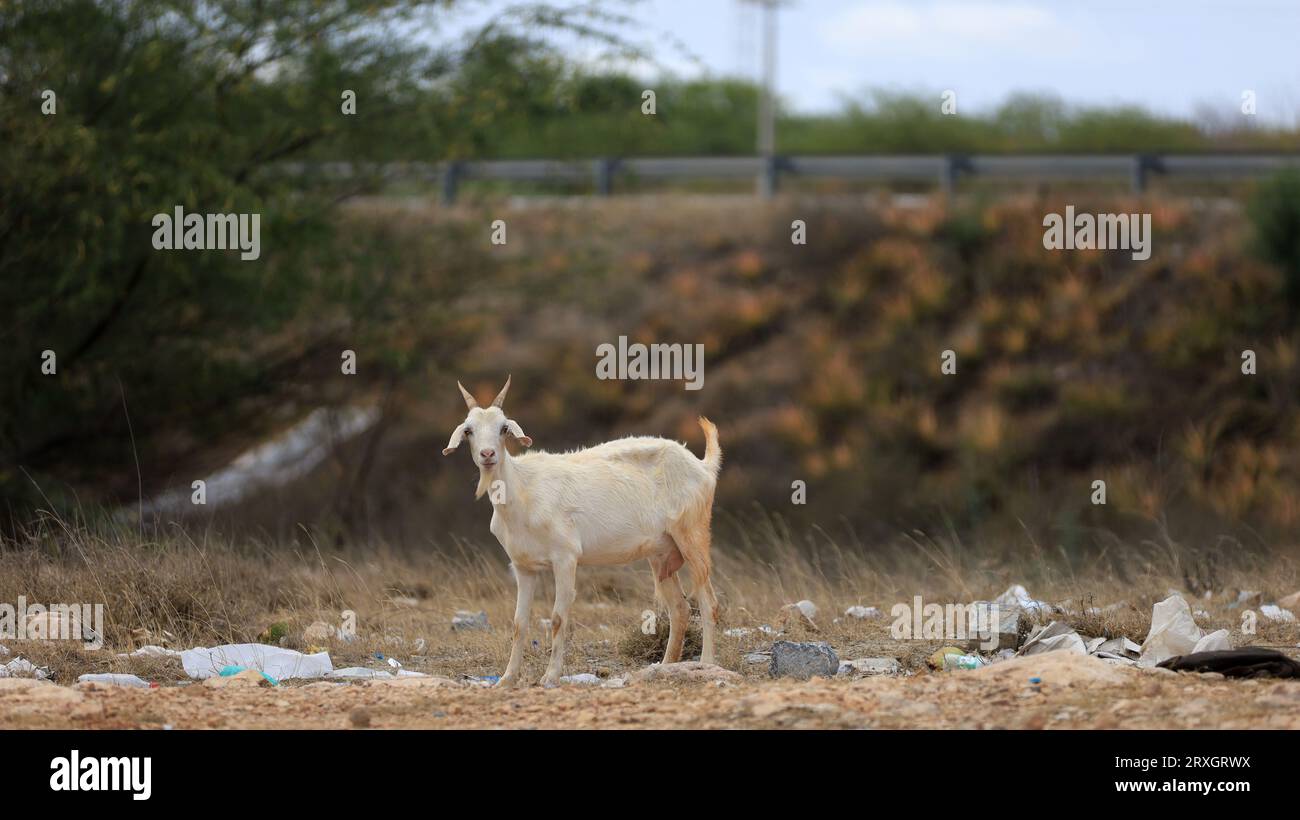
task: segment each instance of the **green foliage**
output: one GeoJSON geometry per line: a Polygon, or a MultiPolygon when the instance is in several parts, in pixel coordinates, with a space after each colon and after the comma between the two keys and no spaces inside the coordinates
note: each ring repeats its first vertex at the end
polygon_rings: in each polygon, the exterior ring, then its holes
{"type": "MultiPolygon", "coordinates": [[[[0,5],[0,292],[6,320],[0,331],[0,496],[35,501],[35,490],[21,470],[36,473],[61,460],[93,475],[98,465],[130,463],[132,440],[148,453],[163,433],[179,441],[213,440],[264,414],[255,400],[285,399],[305,361],[336,360],[348,329],[381,308],[395,280],[378,272],[380,256],[357,257],[333,220],[334,207],[344,197],[374,184],[364,174],[340,181],[287,173],[289,161],[331,159],[381,161],[418,152],[423,160],[471,144],[524,94],[541,101],[550,79],[529,73],[547,60],[542,44],[497,27],[457,49],[418,48],[421,15],[450,4],[408,0],[118,0],[34,0],[0,5]],[[188,213],[260,214],[261,258],[242,262],[237,251],[182,252],[154,249],[152,217],[180,206],[188,213]],[[40,373],[43,350],[57,354],[57,376],[40,373]],[[344,89],[356,92],[357,115],[341,111],[344,89]],[[41,112],[46,89],[55,93],[55,113],[41,112]]],[[[401,352],[382,348],[366,351],[377,362],[393,364],[401,352]]]]}
{"type": "Polygon", "coordinates": [[[1284,294],[1292,322],[1300,310],[1300,172],[1291,171],[1280,174],[1261,186],[1249,204],[1248,211],[1254,230],[1254,239],[1259,253],[1268,261],[1282,269],[1284,294]]]}

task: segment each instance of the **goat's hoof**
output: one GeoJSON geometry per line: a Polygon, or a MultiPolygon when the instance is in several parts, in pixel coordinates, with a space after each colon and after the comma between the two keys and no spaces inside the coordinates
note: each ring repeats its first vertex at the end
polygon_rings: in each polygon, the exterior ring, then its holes
{"type": "Polygon", "coordinates": [[[501,688],[505,689],[512,688],[518,685],[518,680],[517,676],[502,676],[495,684],[493,688],[501,688]]]}
{"type": "Polygon", "coordinates": [[[549,689],[559,687],[559,675],[555,675],[547,674],[542,678],[541,683],[542,687],[549,689]]]}

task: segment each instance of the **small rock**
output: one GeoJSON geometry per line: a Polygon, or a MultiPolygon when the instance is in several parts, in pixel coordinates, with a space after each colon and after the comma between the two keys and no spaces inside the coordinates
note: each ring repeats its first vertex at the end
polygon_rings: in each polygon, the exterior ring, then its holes
{"type": "Polygon", "coordinates": [[[628,683],[662,682],[681,683],[706,683],[716,681],[723,681],[727,683],[735,683],[743,680],[739,674],[715,665],[694,661],[666,664],[654,664],[629,676],[628,683]]]}
{"type": "Polygon", "coordinates": [[[371,725],[371,714],[367,709],[359,707],[351,711],[349,718],[350,724],[355,728],[369,728],[371,725]]]}
{"type": "Polygon", "coordinates": [[[375,678],[362,682],[362,686],[375,686],[413,688],[460,688],[466,685],[458,681],[445,677],[421,675],[413,676],[404,672],[395,677],[375,678]]]}
{"type": "Polygon", "coordinates": [[[771,651],[760,651],[746,654],[743,660],[746,665],[761,665],[766,666],[770,664],[771,660],[771,651]]]}
{"type": "Polygon", "coordinates": [[[484,610],[477,613],[466,611],[457,611],[452,620],[452,629],[456,631],[477,630],[489,630],[487,613],[484,610]]]}
{"type": "Polygon", "coordinates": [[[824,642],[799,643],[787,641],[776,641],[772,648],[769,672],[772,677],[791,677],[804,680],[817,676],[829,678],[838,673],[840,663],[838,657],[830,645],[824,642]]]}
{"type": "Polygon", "coordinates": [[[1009,604],[1004,601],[996,602],[978,601],[974,603],[974,634],[970,636],[967,645],[968,651],[977,649],[988,651],[996,649],[1017,648],[1020,644],[1020,636],[1027,631],[1029,619],[1025,609],[1018,604],[1009,604]]]}
{"type": "Polygon", "coordinates": [[[261,672],[255,669],[245,669],[234,674],[226,676],[214,676],[206,679],[203,685],[212,688],[271,687],[271,683],[261,672]]]}
{"type": "Polygon", "coordinates": [[[303,637],[304,641],[309,644],[324,644],[336,635],[334,628],[322,621],[315,621],[304,630],[303,637]]]}

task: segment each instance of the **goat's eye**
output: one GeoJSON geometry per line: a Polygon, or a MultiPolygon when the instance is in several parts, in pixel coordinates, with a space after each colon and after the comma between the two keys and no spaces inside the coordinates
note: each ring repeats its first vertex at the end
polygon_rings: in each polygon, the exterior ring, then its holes
{"type": "Polygon", "coordinates": [[[504,425],[503,425],[501,429],[501,434],[505,436],[508,432],[508,426],[504,425]]]}
{"type": "Polygon", "coordinates": [[[473,431],[472,428],[471,428],[466,427],[464,431],[465,435],[472,435],[473,431]]]}

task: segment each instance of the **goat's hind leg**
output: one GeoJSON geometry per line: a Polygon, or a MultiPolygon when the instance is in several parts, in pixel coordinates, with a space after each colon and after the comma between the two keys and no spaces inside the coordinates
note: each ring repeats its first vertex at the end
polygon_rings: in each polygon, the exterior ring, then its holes
{"type": "Polygon", "coordinates": [[[674,543],[672,553],[666,556],[656,556],[649,559],[654,575],[655,595],[662,608],[667,610],[670,623],[669,636],[662,663],[675,663],[681,660],[686,632],[689,620],[689,605],[685,597],[676,571],[681,567],[683,560],[674,543]]]}
{"type": "Polygon", "coordinates": [[[701,522],[682,522],[670,528],[670,533],[676,542],[691,573],[702,622],[702,640],[701,663],[716,664],[714,650],[714,635],[718,617],[718,607],[716,595],[711,583],[710,531],[707,518],[701,522]]]}

